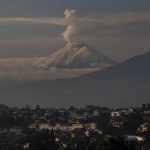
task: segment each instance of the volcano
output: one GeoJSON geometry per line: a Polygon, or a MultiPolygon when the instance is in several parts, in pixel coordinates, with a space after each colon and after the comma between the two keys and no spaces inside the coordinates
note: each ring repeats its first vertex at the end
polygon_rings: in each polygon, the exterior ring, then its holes
{"type": "Polygon", "coordinates": [[[105,68],[113,65],[117,63],[113,60],[105,56],[97,51],[86,44],[82,42],[71,42],[73,43],[68,43],[65,47],[50,55],[46,57],[42,57],[36,60],[35,63],[38,67],[45,69],[48,69],[52,67],[61,68],[69,68],[73,69],[80,68],[78,69],[85,68],[96,68],[103,69],[105,68]]]}

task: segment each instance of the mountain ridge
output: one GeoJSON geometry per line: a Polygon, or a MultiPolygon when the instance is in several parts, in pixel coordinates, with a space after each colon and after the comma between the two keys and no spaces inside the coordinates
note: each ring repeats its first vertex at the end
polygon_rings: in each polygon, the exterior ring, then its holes
{"type": "Polygon", "coordinates": [[[80,42],[75,42],[69,43],[63,48],[52,54],[46,57],[40,58],[34,63],[42,68],[49,69],[50,67],[65,68],[95,68],[93,67],[102,69],[115,64],[117,62],[105,56],[99,52],[89,46],[83,42],[79,41],[80,42]]]}
{"type": "Polygon", "coordinates": [[[83,106],[91,104],[104,106],[115,107],[137,106],[150,101],[150,76],[149,71],[150,61],[149,63],[150,57],[150,53],[134,57],[120,64],[104,69],[104,70],[93,73],[77,78],[62,79],[52,80],[45,80],[23,83],[9,85],[3,86],[5,85],[0,85],[1,100],[10,104],[22,105],[26,103],[33,105],[35,104],[39,104],[43,106],[47,106],[47,105],[60,107],[64,107],[72,105],[79,106],[83,106]],[[125,71],[123,71],[125,67],[125,71]],[[130,68],[127,67],[130,66],[130,68]]]}
{"type": "Polygon", "coordinates": [[[126,75],[126,73],[130,71],[130,76],[132,72],[133,75],[137,75],[135,74],[138,73],[140,74],[145,72],[148,76],[150,73],[150,52],[147,52],[147,53],[135,56],[125,61],[120,63],[113,66],[111,66],[100,71],[96,71],[92,73],[88,73],[88,74],[82,76],[82,78],[90,76],[99,76],[97,75],[102,74],[108,71],[109,72],[113,71],[117,73],[117,69],[119,69],[122,74],[126,75]]]}

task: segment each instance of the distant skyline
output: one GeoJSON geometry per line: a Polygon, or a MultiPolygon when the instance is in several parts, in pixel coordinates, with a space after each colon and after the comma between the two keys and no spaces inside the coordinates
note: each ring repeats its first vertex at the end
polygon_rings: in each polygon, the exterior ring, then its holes
{"type": "Polygon", "coordinates": [[[0,3],[0,58],[27,57],[44,56],[49,54],[63,47],[66,43],[61,34],[66,30],[66,27],[70,24],[66,23],[64,24],[42,23],[24,22],[12,21],[8,21],[9,19],[14,18],[36,18],[40,20],[47,19],[51,20],[54,19],[59,20],[64,18],[64,12],[66,9],[75,10],[77,11],[77,18],[88,18],[84,21],[88,24],[88,29],[85,23],[85,29],[83,23],[78,25],[79,30],[74,35],[73,40],[76,40],[86,42],[91,46],[106,55],[118,61],[122,61],[131,57],[145,52],[150,51],[150,1],[148,0],[93,0],[47,0],[12,0],[14,1],[6,0],[1,0],[0,3]],[[93,24],[91,26],[91,19],[93,24]],[[93,22],[94,18],[96,22],[93,22]]]}

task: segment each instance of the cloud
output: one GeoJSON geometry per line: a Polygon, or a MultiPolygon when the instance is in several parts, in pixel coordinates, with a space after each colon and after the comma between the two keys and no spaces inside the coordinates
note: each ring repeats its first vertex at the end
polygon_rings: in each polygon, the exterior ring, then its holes
{"type": "Polygon", "coordinates": [[[66,9],[65,13],[64,11],[65,18],[68,22],[68,25],[66,29],[62,34],[64,38],[68,43],[72,41],[74,38],[74,36],[80,34],[88,32],[91,30],[95,30],[100,28],[105,29],[103,28],[122,26],[126,26],[133,23],[138,23],[143,21],[150,20],[150,12],[131,12],[119,14],[118,13],[110,14],[95,14],[87,16],[81,16],[79,13],[78,15],[76,10],[66,9]]]}
{"type": "MultiPolygon", "coordinates": [[[[148,20],[150,20],[150,12],[131,12],[119,14],[115,13],[111,14],[92,14],[88,16],[83,16],[81,15],[75,10],[66,9],[65,13],[64,11],[65,18],[0,18],[0,24],[5,23],[10,24],[14,23],[29,24],[52,24],[56,25],[65,26],[67,27],[63,34],[64,39],[68,42],[70,42],[74,40],[74,36],[79,34],[83,32],[86,32],[90,30],[94,30],[97,28],[102,28],[121,26],[125,26],[129,24],[141,22],[148,20]]],[[[49,70],[43,70],[34,65],[33,61],[39,58],[20,58],[14,59],[16,58],[11,58],[9,59],[0,59],[0,77],[4,77],[18,79],[54,79],[59,78],[74,77],[79,76],[85,73],[91,72],[96,70],[90,69],[62,69],[52,68],[49,70]]],[[[19,41],[15,40],[11,41],[11,40],[8,41],[6,40],[6,43],[11,42],[16,44],[19,41]]],[[[20,42],[30,43],[30,39],[25,41],[24,40],[20,40],[20,42]]],[[[108,41],[109,40],[105,40],[107,45],[108,41]]],[[[5,40],[3,41],[2,42],[0,39],[1,43],[5,42],[5,40]]],[[[39,42],[40,44],[39,40],[34,40],[39,42]]],[[[117,41],[117,46],[118,44],[118,39],[117,41]]],[[[35,41],[31,40],[32,41],[31,43],[35,41]]]]}
{"type": "Polygon", "coordinates": [[[66,9],[64,13],[65,17],[66,18],[70,18],[68,19],[75,17],[77,11],[76,10],[66,9]]]}
{"type": "Polygon", "coordinates": [[[50,24],[63,26],[67,25],[67,22],[63,19],[65,18],[0,18],[0,23],[7,23],[11,24],[14,23],[29,24],[50,24]]]}
{"type": "Polygon", "coordinates": [[[4,59],[0,59],[0,78],[10,79],[17,80],[39,80],[44,79],[44,80],[48,79],[52,79],[76,77],[80,76],[84,74],[98,70],[98,68],[94,68],[76,69],[64,69],[52,67],[48,70],[45,70],[36,65],[35,64],[34,62],[41,58],[36,57],[34,58],[14,58],[4,59]]]}
{"type": "Polygon", "coordinates": [[[77,32],[77,28],[76,23],[77,22],[71,21],[75,19],[76,14],[76,10],[66,9],[64,13],[65,19],[68,20],[68,24],[67,28],[62,34],[62,35],[67,42],[70,43],[71,41],[72,36],[77,32]]]}
{"type": "Polygon", "coordinates": [[[19,24],[51,24],[61,26],[67,26],[66,30],[62,33],[63,36],[66,41],[69,42],[75,35],[80,33],[83,31],[94,30],[92,29],[99,28],[112,27],[119,26],[123,26],[136,22],[136,23],[141,22],[146,20],[150,20],[150,12],[126,12],[118,14],[119,13],[96,13],[85,15],[79,14],[76,10],[66,9],[64,13],[65,18],[0,18],[0,24],[5,23],[10,24],[14,23],[19,24]]]}

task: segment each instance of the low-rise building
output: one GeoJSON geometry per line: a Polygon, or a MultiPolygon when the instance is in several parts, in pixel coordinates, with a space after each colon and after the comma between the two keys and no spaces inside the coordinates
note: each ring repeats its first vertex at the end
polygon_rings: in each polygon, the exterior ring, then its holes
{"type": "Polygon", "coordinates": [[[150,130],[150,126],[148,122],[146,122],[144,123],[138,127],[137,131],[143,133],[144,132],[148,132],[150,130]]]}

